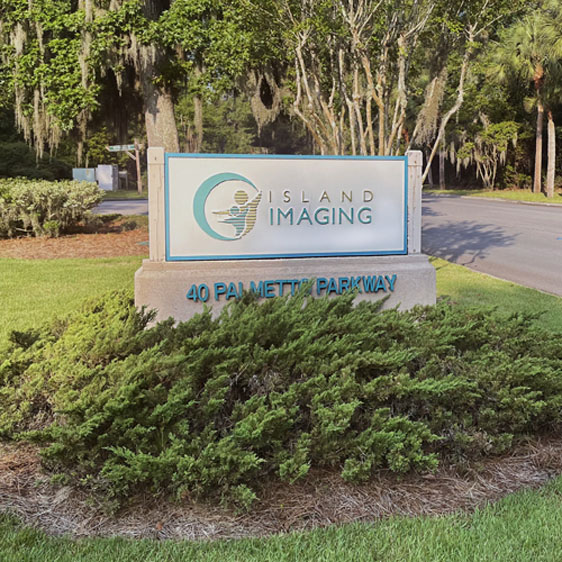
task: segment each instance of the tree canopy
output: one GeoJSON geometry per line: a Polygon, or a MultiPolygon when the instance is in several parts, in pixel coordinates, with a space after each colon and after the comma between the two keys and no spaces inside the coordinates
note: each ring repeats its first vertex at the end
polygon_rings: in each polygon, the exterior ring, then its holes
{"type": "Polygon", "coordinates": [[[15,126],[41,157],[47,148],[53,154],[65,139],[73,139],[75,162],[87,158],[88,139],[107,129],[109,142],[127,142],[131,136],[145,137],[147,146],[163,146],[170,151],[295,151],[328,154],[394,155],[419,147],[427,155],[423,180],[432,181],[432,164],[437,154],[450,181],[460,181],[458,174],[491,188],[529,174],[535,161],[535,189],[541,185],[542,125],[536,124],[534,156],[529,141],[533,134],[530,108],[547,117],[549,128],[547,192],[553,194],[556,161],[555,124],[560,115],[562,19],[557,1],[550,0],[529,4],[516,0],[226,0],[3,0],[0,6],[0,106],[13,108],[15,126]]]}

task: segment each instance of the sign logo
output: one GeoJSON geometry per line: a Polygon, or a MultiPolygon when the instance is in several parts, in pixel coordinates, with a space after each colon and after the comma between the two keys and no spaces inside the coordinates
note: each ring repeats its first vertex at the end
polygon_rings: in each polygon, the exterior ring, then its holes
{"type": "Polygon", "coordinates": [[[204,181],[196,191],[193,202],[193,208],[195,220],[203,231],[211,237],[219,240],[228,241],[238,240],[248,234],[255,226],[257,215],[257,208],[261,200],[262,194],[252,182],[240,174],[228,172],[215,174],[204,181]],[[212,191],[230,181],[242,182],[251,188],[250,193],[243,189],[237,190],[233,196],[233,203],[228,209],[211,211],[217,218],[219,223],[231,225],[234,229],[233,236],[225,236],[213,229],[207,218],[206,211],[207,200],[212,191]]]}

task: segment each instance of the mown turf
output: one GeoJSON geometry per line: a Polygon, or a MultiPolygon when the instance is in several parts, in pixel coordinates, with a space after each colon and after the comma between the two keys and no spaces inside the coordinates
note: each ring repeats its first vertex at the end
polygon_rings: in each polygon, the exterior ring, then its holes
{"type": "MultiPolygon", "coordinates": [[[[90,259],[38,260],[0,259],[0,293],[3,305],[0,309],[0,340],[12,330],[20,330],[35,326],[55,316],[68,313],[88,297],[96,297],[109,290],[132,286],[134,273],[141,265],[142,257],[133,257],[90,259]]],[[[557,297],[471,271],[466,268],[435,258],[433,263],[437,270],[437,291],[439,296],[448,297],[461,304],[497,306],[507,311],[545,312],[538,322],[545,327],[562,332],[562,299],[557,297]]]]}
{"type": "Polygon", "coordinates": [[[553,198],[548,198],[542,193],[536,194],[529,190],[497,190],[493,191],[475,190],[448,189],[446,190],[430,189],[424,188],[423,192],[433,194],[453,195],[490,198],[502,199],[516,201],[532,202],[547,203],[562,204],[562,193],[555,193],[553,198]]]}
{"type": "Polygon", "coordinates": [[[507,312],[524,311],[530,313],[542,313],[537,323],[548,329],[557,331],[562,333],[562,298],[516,284],[491,277],[485,274],[474,272],[466,268],[438,258],[430,258],[437,272],[437,295],[442,298],[449,298],[453,301],[462,305],[471,305],[494,306],[507,312]]]}
{"type": "Polygon", "coordinates": [[[440,517],[423,517],[413,518],[395,517],[370,524],[354,524],[263,539],[232,540],[200,543],[146,540],[104,539],[71,540],[47,537],[41,532],[21,527],[15,519],[0,515],[0,561],[7,562],[43,561],[48,562],[104,562],[145,561],[150,562],[197,561],[238,562],[261,561],[281,562],[286,561],[358,562],[369,561],[466,562],[470,561],[489,562],[509,561],[526,562],[558,561],[562,559],[561,533],[562,523],[562,479],[560,478],[538,491],[524,491],[508,497],[471,515],[462,514],[440,517]]]}
{"type": "Polygon", "coordinates": [[[98,296],[110,290],[132,286],[134,273],[141,266],[142,256],[114,258],[92,259],[31,260],[0,258],[0,291],[2,306],[0,310],[0,339],[4,338],[11,330],[20,330],[36,326],[58,315],[66,314],[78,306],[87,298],[98,296]]]}
{"type": "Polygon", "coordinates": [[[130,189],[131,190],[122,190],[108,191],[104,191],[103,200],[125,200],[148,199],[148,192],[144,191],[140,194],[135,188],[134,190],[130,189]]]}

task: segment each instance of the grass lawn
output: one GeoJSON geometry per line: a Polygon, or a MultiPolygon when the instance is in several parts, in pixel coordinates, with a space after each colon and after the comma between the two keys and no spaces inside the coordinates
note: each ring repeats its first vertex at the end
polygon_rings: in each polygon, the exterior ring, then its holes
{"type": "Polygon", "coordinates": [[[530,313],[537,312],[543,313],[537,322],[545,328],[557,331],[562,333],[562,298],[519,285],[514,283],[494,278],[487,275],[475,272],[463,267],[438,258],[430,258],[437,272],[437,294],[441,297],[448,297],[453,301],[462,305],[472,305],[495,306],[507,312],[525,311],[530,313]]]}
{"type": "Polygon", "coordinates": [[[536,194],[528,190],[498,190],[494,191],[476,190],[461,190],[449,189],[445,190],[431,189],[424,188],[423,192],[433,194],[457,195],[462,196],[478,197],[502,199],[516,201],[534,202],[547,203],[562,204],[562,193],[555,193],[553,198],[547,198],[543,193],[536,194]]]}
{"type": "Polygon", "coordinates": [[[7,562],[43,561],[48,562],[100,562],[141,561],[158,562],[187,561],[247,562],[256,560],[276,562],[289,561],[348,562],[399,561],[488,562],[510,561],[524,562],[561,561],[560,530],[562,526],[562,477],[537,491],[526,491],[514,494],[471,515],[458,514],[444,517],[391,518],[371,524],[354,524],[263,539],[226,540],[209,543],[113,539],[89,539],[74,541],[66,539],[46,537],[43,533],[22,527],[12,518],[0,515],[0,561],[7,562]]]}
{"type": "Polygon", "coordinates": [[[126,190],[104,191],[104,200],[120,200],[127,199],[125,200],[138,199],[148,199],[148,193],[146,190],[139,194],[137,190],[130,189],[126,190]]]}
{"type": "MultiPolygon", "coordinates": [[[[10,516],[0,516],[0,562],[38,561],[42,562],[199,561],[338,561],[444,561],[562,561],[561,531],[562,525],[562,477],[539,490],[518,493],[471,515],[459,514],[443,517],[392,518],[371,524],[354,524],[263,539],[232,540],[209,543],[138,541],[119,539],[91,539],[78,541],[47,537],[42,533],[22,526],[10,516]]],[[[0,312],[0,339],[10,330],[34,326],[56,315],[70,311],[86,298],[96,296],[108,290],[132,285],[134,272],[140,265],[141,257],[105,259],[39,260],[0,259],[0,287],[4,306],[0,312]]],[[[538,321],[545,326],[562,332],[562,299],[480,274],[435,258],[438,293],[464,305],[480,304],[497,306],[506,311],[547,311],[538,321]]]]}
{"type": "Polygon", "coordinates": [[[95,259],[27,260],[4,258],[0,260],[0,293],[3,306],[0,312],[0,339],[4,338],[11,330],[19,330],[36,326],[50,319],[54,316],[68,313],[89,297],[95,297],[107,291],[132,286],[134,273],[141,266],[142,256],[95,259]]]}

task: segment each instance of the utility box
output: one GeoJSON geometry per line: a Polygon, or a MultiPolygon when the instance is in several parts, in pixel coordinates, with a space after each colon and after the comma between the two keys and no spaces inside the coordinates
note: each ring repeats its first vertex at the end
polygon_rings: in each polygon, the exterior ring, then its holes
{"type": "Polygon", "coordinates": [[[96,182],[96,172],[95,168],[72,168],[72,174],[73,180],[80,181],[92,182],[96,182]]]}
{"type": "Polygon", "coordinates": [[[119,185],[118,166],[116,165],[98,165],[96,169],[96,179],[100,188],[107,191],[113,191],[118,190],[119,185]]]}

